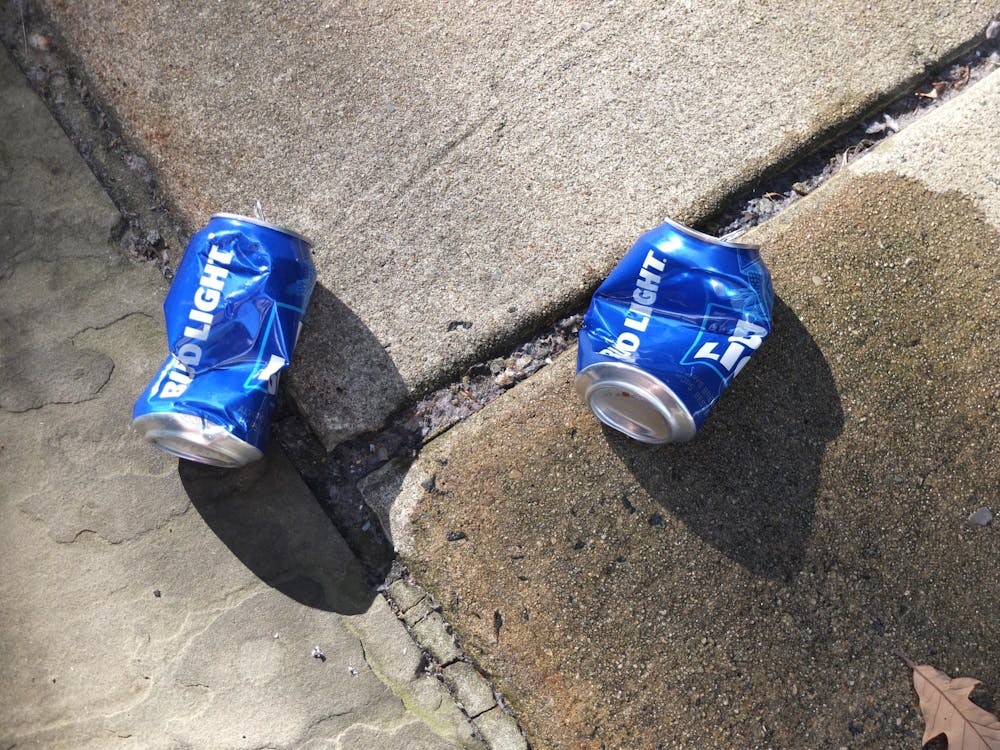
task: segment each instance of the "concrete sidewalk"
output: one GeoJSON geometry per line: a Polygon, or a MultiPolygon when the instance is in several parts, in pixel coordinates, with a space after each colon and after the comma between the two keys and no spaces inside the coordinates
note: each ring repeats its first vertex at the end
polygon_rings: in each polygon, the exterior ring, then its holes
{"type": "Polygon", "coordinates": [[[280,451],[244,471],[226,472],[180,462],[146,445],[130,428],[131,403],[166,355],[160,305],[166,284],[153,266],[124,258],[113,240],[122,219],[74,149],[6,54],[0,50],[0,543],[5,558],[0,583],[0,746],[7,748],[366,748],[439,750],[484,747],[443,684],[423,670],[423,655],[382,597],[366,585],[360,565],[280,451]]]}
{"type": "Polygon", "coordinates": [[[891,0],[654,3],[470,2],[459,5],[287,2],[136,3],[41,1],[70,57],[78,61],[98,98],[119,117],[106,128],[136,146],[149,163],[132,158],[136,170],[151,172],[191,231],[217,210],[249,213],[259,198],[271,218],[315,238],[320,284],[290,383],[298,401],[327,446],[380,424],[409,396],[441,382],[561,313],[580,306],[632,238],[667,215],[690,222],[704,218],[735,191],[859,117],[979,39],[996,8],[993,3],[891,0]]]}
{"type": "MultiPolygon", "coordinates": [[[[991,341],[996,326],[1000,85],[996,73],[749,238],[763,245],[777,285],[776,333],[691,445],[644,449],[602,429],[571,391],[572,352],[426,448],[410,470],[394,465],[367,483],[407,561],[438,602],[401,580],[391,586],[392,603],[369,586],[356,559],[279,449],[243,472],[220,472],[176,461],[143,445],[128,427],[131,402],[163,357],[162,277],[115,246],[123,220],[4,53],[0,62],[0,534],[7,561],[0,583],[0,742],[19,747],[133,747],[524,748],[524,740],[497,696],[455,646],[442,613],[511,701],[539,748],[746,747],[913,748],[920,739],[908,678],[893,649],[997,686],[998,533],[965,522],[980,505],[998,509],[997,378],[991,341]]],[[[111,107],[97,135],[129,146],[128,166],[145,186],[158,183],[189,230],[218,210],[250,212],[259,198],[271,218],[315,237],[321,278],[290,379],[294,396],[327,446],[381,424],[403,401],[582,300],[638,233],[667,214],[690,222],[977,41],[996,9],[981,3],[882,1],[617,5],[471,3],[458,9],[369,3],[136,3],[27,1],[13,35],[30,60],[61,54],[93,84],[76,92],[84,103],[111,107]]],[[[40,62],[26,71],[41,90],[65,74],[40,62]]]]}
{"type": "Polygon", "coordinates": [[[547,748],[917,748],[923,731],[907,668],[893,652],[983,681],[995,697],[1000,687],[1000,528],[969,520],[982,507],[1000,512],[1000,387],[994,343],[1000,276],[1000,71],[890,140],[813,194],[741,240],[760,245],[777,290],[774,332],[690,444],[646,447],[600,426],[573,390],[575,350],[427,446],[407,473],[391,466],[372,478],[367,489],[411,570],[442,603],[466,648],[493,675],[520,714],[535,745],[547,748]]]}

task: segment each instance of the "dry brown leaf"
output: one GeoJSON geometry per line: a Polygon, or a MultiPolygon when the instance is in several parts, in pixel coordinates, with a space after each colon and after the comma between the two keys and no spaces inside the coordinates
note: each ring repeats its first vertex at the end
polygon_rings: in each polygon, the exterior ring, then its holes
{"type": "Polygon", "coordinates": [[[943,81],[939,81],[931,83],[931,90],[928,92],[916,92],[915,96],[920,98],[933,99],[938,99],[947,87],[947,83],[943,81]]]}
{"type": "Polygon", "coordinates": [[[952,86],[955,90],[959,90],[969,82],[971,73],[969,64],[962,67],[962,73],[959,79],[952,82],[952,86]]]}
{"type": "Polygon", "coordinates": [[[1000,719],[969,700],[969,694],[981,682],[971,678],[953,678],[929,665],[917,665],[900,653],[900,657],[913,671],[913,680],[926,726],[922,742],[925,744],[942,733],[946,736],[949,750],[1000,750],[1000,719]]]}

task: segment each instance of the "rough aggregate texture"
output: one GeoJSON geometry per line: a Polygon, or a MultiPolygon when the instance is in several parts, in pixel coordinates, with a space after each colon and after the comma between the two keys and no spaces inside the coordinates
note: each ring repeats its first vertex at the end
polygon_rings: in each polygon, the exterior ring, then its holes
{"type": "Polygon", "coordinates": [[[572,351],[424,449],[407,473],[385,470],[366,487],[416,579],[431,590],[464,645],[507,696],[536,746],[555,748],[792,747],[913,748],[924,728],[914,707],[909,673],[894,651],[1000,689],[995,647],[1000,640],[1000,537],[993,526],[972,526],[966,518],[998,495],[1000,386],[992,354],[1000,276],[1000,187],[993,125],[1000,116],[1000,74],[993,75],[746,237],[761,245],[778,293],[774,334],[718,405],[701,434],[689,444],[660,447],[639,445],[601,426],[572,392],[572,351]]]}

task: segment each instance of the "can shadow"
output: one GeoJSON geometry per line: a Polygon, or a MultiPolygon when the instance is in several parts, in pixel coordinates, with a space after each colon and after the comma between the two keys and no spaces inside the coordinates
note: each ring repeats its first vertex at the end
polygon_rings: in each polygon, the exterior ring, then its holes
{"type": "Polygon", "coordinates": [[[238,470],[220,469],[181,460],[178,471],[191,502],[220,540],[261,580],[306,606],[348,614],[367,611],[374,594],[365,581],[380,580],[391,564],[392,550],[384,540],[365,532],[358,494],[343,490],[352,484],[337,464],[337,454],[326,451],[317,435],[321,432],[334,441],[381,426],[406,395],[406,387],[386,348],[350,308],[322,285],[316,285],[294,356],[294,363],[282,381],[308,423],[277,416],[265,459],[238,470]],[[282,453],[279,444],[289,451],[295,465],[282,453]]]}
{"type": "Polygon", "coordinates": [[[409,391],[386,347],[350,307],[324,286],[316,284],[295,353],[295,362],[283,380],[313,429],[331,448],[337,443],[380,428],[408,397],[409,391]]]}
{"type": "Polygon", "coordinates": [[[843,414],[836,385],[825,357],[793,310],[776,297],[771,337],[724,395],[695,439],[688,443],[659,446],[642,445],[606,427],[606,439],[645,490],[693,532],[755,575],[785,581],[800,570],[815,511],[822,459],[828,442],[836,438],[843,429],[843,414]]]}
{"type": "MultiPolygon", "coordinates": [[[[237,470],[216,468],[183,460],[179,462],[178,471],[182,484],[194,507],[214,533],[245,566],[262,581],[292,599],[309,607],[348,615],[366,612],[375,596],[358,561],[289,461],[279,449],[272,447],[262,460],[237,470]]],[[[193,573],[210,576],[212,570],[193,573]]]]}

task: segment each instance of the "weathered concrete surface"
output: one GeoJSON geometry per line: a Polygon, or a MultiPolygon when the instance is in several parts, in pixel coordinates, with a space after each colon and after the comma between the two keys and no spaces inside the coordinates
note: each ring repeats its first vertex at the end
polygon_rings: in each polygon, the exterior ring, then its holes
{"type": "Polygon", "coordinates": [[[122,259],[109,239],[119,215],[4,51],[0,56],[0,393],[0,547],[3,551],[0,604],[0,746],[5,748],[194,747],[454,748],[482,746],[444,688],[420,670],[418,650],[383,600],[365,587],[359,565],[287,461],[278,452],[243,472],[222,472],[179,462],[146,445],[130,428],[131,402],[164,356],[160,303],[164,289],[156,269],[122,259]],[[318,645],[326,660],[311,656],[318,645]]]}
{"type": "Polygon", "coordinates": [[[403,399],[584,298],[634,236],[666,215],[689,221],[706,215],[720,200],[829,130],[856,117],[980,35],[995,10],[993,3],[901,0],[669,2],[661,5],[497,2],[450,5],[312,2],[119,3],[41,0],[103,98],[117,111],[124,130],[146,153],[177,209],[193,228],[217,210],[249,212],[259,198],[273,219],[314,236],[322,290],[305,329],[291,383],[298,399],[328,445],[381,422],[403,399]]]}
{"type": "Polygon", "coordinates": [[[996,695],[1000,687],[1000,528],[968,524],[971,511],[1000,504],[1000,386],[994,344],[1000,283],[1000,73],[995,73],[752,234],[772,269],[778,297],[774,334],[719,404],[702,433],[688,445],[645,447],[601,427],[572,390],[573,351],[427,447],[406,475],[389,471],[372,479],[368,495],[390,517],[393,535],[417,580],[431,589],[470,652],[510,699],[537,746],[559,748],[742,747],[915,748],[923,731],[906,666],[892,654],[897,649],[953,674],[978,677],[996,695]],[[449,543],[448,532],[463,532],[466,538],[449,543]]]}

